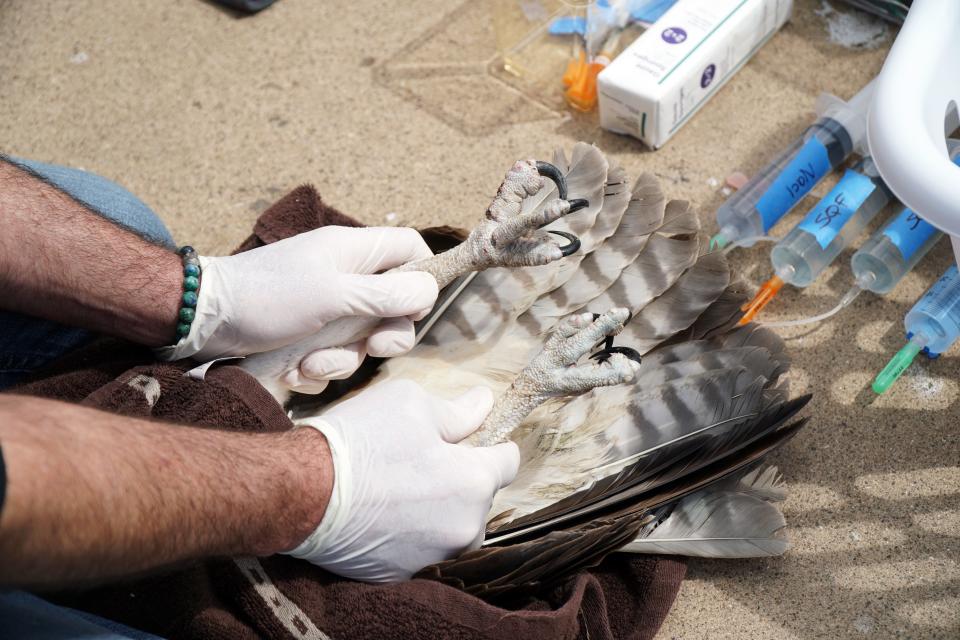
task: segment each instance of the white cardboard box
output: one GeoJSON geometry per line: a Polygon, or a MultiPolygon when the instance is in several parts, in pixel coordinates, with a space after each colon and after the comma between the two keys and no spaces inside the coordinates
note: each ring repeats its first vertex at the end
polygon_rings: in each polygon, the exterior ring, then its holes
{"type": "Polygon", "coordinates": [[[794,0],[681,0],[617,57],[598,77],[600,124],[606,129],[635,136],[653,148],[661,147],[790,17],[794,0]]]}

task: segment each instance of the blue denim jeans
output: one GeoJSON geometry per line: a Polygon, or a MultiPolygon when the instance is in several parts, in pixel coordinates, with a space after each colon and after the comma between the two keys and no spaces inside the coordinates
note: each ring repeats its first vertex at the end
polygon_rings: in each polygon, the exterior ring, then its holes
{"type": "MultiPolygon", "coordinates": [[[[85,640],[109,640],[130,639],[155,640],[156,636],[137,631],[94,615],[57,606],[24,592],[0,592],[0,638],[28,638],[40,640],[58,640],[81,638],[85,640]]],[[[167,228],[149,207],[121,186],[102,177],[75,169],[14,158],[5,159],[27,170],[63,191],[101,215],[155,243],[174,248],[175,244],[167,228]]],[[[10,386],[27,373],[43,366],[92,339],[91,332],[16,313],[0,311],[0,390],[10,386]]]]}
{"type": "Polygon", "coordinates": [[[157,636],[139,631],[85,612],[55,605],[25,592],[0,592],[0,639],[63,640],[162,640],[157,636]]]}
{"type": "MultiPolygon", "coordinates": [[[[101,215],[155,243],[175,248],[173,239],[166,227],[151,209],[127,190],[106,178],[75,169],[9,157],[7,160],[52,184],[101,215]]],[[[26,374],[43,366],[92,339],[92,335],[87,331],[24,315],[0,310],[0,390],[10,387],[26,374]]]]}

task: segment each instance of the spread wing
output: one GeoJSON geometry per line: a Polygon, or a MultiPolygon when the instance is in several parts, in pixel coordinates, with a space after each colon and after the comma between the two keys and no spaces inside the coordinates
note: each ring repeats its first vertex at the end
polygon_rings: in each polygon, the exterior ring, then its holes
{"type": "Polygon", "coordinates": [[[769,472],[758,469],[762,457],[788,440],[804,423],[793,418],[810,398],[790,398],[785,375],[791,366],[782,342],[773,333],[755,325],[736,326],[747,298],[745,285],[733,279],[723,254],[710,252],[697,217],[687,202],[667,201],[655,177],[646,173],[630,186],[622,170],[589,145],[578,144],[568,161],[558,153],[554,162],[565,174],[570,198],[587,198],[589,209],[552,223],[582,238],[581,252],[547,265],[517,269],[492,269],[477,275],[412,353],[385,363],[377,378],[411,377],[436,393],[452,396],[480,383],[502,395],[542,348],[551,333],[570,314],[587,311],[601,314],[613,308],[628,308],[631,318],[614,342],[643,356],[633,384],[587,389],[573,397],[554,397],[532,411],[511,434],[521,449],[521,469],[515,481],[496,495],[490,512],[484,548],[427,569],[422,573],[481,595],[499,597],[559,579],[615,551],[732,557],[779,554],[786,549],[783,517],[776,505],[784,490],[769,472]]]}

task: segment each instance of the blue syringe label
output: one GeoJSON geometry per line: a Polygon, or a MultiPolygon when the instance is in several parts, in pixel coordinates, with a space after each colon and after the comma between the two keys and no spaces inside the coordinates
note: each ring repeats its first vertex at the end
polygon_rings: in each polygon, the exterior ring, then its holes
{"type": "Polygon", "coordinates": [[[905,208],[882,232],[899,250],[904,260],[908,262],[921,246],[937,231],[935,227],[926,222],[910,209],[905,208]]]}
{"type": "Polygon", "coordinates": [[[831,169],[827,148],[815,137],[811,137],[802,145],[793,158],[779,174],[756,204],[756,208],[760,215],[765,233],[819,182],[831,169]]]}
{"type": "Polygon", "coordinates": [[[851,170],[847,170],[839,182],[807,215],[797,227],[815,236],[822,249],[826,249],[843,227],[877,187],[870,178],[851,170]]]}

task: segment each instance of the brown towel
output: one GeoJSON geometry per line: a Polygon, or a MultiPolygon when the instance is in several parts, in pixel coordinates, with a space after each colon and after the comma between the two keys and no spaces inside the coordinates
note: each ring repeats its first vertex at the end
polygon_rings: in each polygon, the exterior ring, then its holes
{"type": "MultiPolygon", "coordinates": [[[[57,601],[163,636],[189,638],[401,639],[528,639],[579,638],[598,640],[653,638],[671,606],[687,568],[684,559],[617,554],[561,585],[502,609],[440,583],[420,579],[394,585],[369,585],[343,580],[303,561],[287,557],[214,559],[157,575],[81,592],[58,594],[57,601]]],[[[236,366],[213,367],[203,383],[183,376],[187,363],[153,363],[148,350],[106,339],[60,361],[16,392],[71,401],[126,415],[156,418],[173,422],[252,431],[281,431],[292,426],[284,411],[255,380],[236,366]],[[144,390],[158,382],[160,395],[144,390]]],[[[313,187],[301,185],[260,216],[253,233],[240,247],[242,251],[327,224],[359,226],[357,222],[323,204],[313,187]]],[[[449,230],[441,230],[430,238],[449,247],[449,230]]]]}

